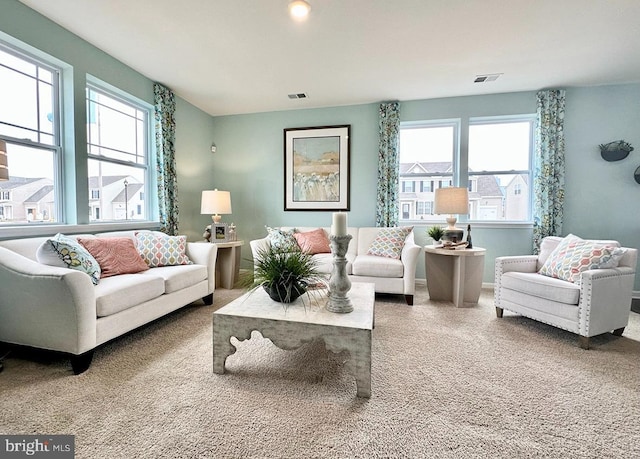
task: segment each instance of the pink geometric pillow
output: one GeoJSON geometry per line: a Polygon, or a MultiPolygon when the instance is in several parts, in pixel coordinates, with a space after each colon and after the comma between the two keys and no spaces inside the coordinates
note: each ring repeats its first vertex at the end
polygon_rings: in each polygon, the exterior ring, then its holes
{"type": "Polygon", "coordinates": [[[150,267],[170,266],[192,264],[186,253],[186,235],[176,236],[160,235],[149,232],[136,232],[137,245],[137,249],[145,262],[150,267]]]}
{"type": "Polygon", "coordinates": [[[539,274],[568,281],[574,283],[579,283],[581,278],[581,273],[587,270],[594,269],[613,268],[618,266],[618,263],[626,251],[625,249],[607,244],[584,240],[574,235],[570,234],[562,240],[549,256],[540,270],[539,274]]]}
{"type": "Polygon", "coordinates": [[[331,252],[329,239],[323,228],[319,228],[312,231],[296,233],[293,234],[302,252],[312,254],[327,253],[331,252]]]}
{"type": "Polygon", "coordinates": [[[412,227],[397,227],[381,228],[376,237],[367,250],[367,255],[377,256],[396,259],[400,259],[406,238],[414,228],[412,227]]]}
{"type": "Polygon", "coordinates": [[[129,274],[141,272],[150,269],[141,257],[136,248],[132,239],[128,237],[109,237],[107,238],[77,238],[81,245],[96,259],[100,266],[101,270],[101,278],[113,276],[121,274],[129,274]]]}

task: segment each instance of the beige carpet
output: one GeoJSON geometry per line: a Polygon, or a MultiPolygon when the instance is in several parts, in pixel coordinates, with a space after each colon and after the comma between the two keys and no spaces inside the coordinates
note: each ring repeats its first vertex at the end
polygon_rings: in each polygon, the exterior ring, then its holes
{"type": "Polygon", "coordinates": [[[373,350],[372,399],[355,398],[355,381],[344,367],[345,356],[326,352],[321,344],[310,344],[295,351],[281,351],[257,333],[227,360],[227,375],[212,374],[211,312],[242,292],[217,290],[214,306],[191,306],[100,348],[89,371],[79,376],[71,375],[69,361],[55,354],[14,352],[6,359],[4,372],[0,374],[0,434],[75,434],[77,458],[455,458],[478,457],[623,458],[640,457],[640,316],[633,313],[624,336],[606,335],[592,339],[593,350],[580,350],[575,335],[507,313],[501,321],[495,317],[491,291],[484,292],[479,306],[460,310],[446,303],[429,302],[423,286],[411,308],[396,296],[377,297],[373,350]]]}

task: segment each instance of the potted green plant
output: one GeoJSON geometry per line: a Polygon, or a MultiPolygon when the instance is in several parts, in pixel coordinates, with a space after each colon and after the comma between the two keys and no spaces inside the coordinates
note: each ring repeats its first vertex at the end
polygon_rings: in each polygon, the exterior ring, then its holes
{"type": "Polygon", "coordinates": [[[255,259],[253,275],[249,275],[242,280],[242,285],[251,289],[262,287],[275,302],[290,303],[306,292],[309,287],[324,283],[325,281],[318,270],[317,264],[312,255],[301,251],[293,251],[277,249],[270,246],[257,252],[255,259]]]}
{"type": "Polygon", "coordinates": [[[444,230],[439,226],[435,225],[430,227],[427,231],[428,236],[432,238],[435,242],[438,242],[442,237],[444,233],[444,230]]]}

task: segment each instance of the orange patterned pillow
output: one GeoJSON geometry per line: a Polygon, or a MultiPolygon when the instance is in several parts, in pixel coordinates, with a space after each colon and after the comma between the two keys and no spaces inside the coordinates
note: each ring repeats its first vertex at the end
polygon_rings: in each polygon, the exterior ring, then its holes
{"type": "Polygon", "coordinates": [[[132,274],[150,269],[147,265],[138,252],[132,239],[127,237],[110,237],[108,238],[78,238],[78,240],[97,261],[101,269],[101,278],[113,276],[121,274],[132,274]]]}
{"type": "Polygon", "coordinates": [[[295,233],[293,234],[301,250],[306,253],[312,254],[325,253],[331,253],[329,239],[322,227],[315,230],[307,232],[295,233]]]}

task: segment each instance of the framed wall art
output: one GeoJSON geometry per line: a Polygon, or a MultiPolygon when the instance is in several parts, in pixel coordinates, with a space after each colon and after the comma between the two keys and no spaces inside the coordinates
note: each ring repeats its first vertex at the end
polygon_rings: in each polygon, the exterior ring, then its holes
{"type": "Polygon", "coordinates": [[[349,211],[350,201],[350,125],[284,129],[285,185],[284,211],[349,211]]]}

